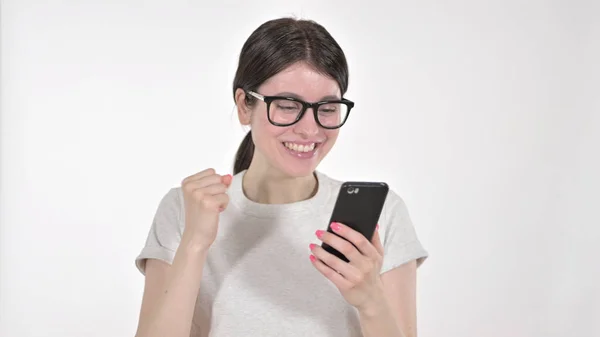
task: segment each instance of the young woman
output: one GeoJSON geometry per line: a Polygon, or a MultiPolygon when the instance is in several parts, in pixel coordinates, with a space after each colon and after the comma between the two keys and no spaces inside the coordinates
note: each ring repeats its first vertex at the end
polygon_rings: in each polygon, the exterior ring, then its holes
{"type": "Polygon", "coordinates": [[[324,28],[315,22],[285,18],[266,22],[256,29],[243,46],[233,86],[233,94],[240,122],[252,128],[239,147],[234,166],[234,176],[217,174],[213,169],[207,169],[183,179],[181,186],[170,190],[160,202],[145,246],[135,262],[145,277],[145,287],[137,333],[137,337],[238,336],[356,336],[375,337],[416,336],[416,269],[428,255],[418,240],[403,200],[390,190],[375,235],[370,243],[365,237],[342,224],[333,224],[332,228],[343,238],[325,232],[341,183],[315,169],[332,148],[355,103],[343,98],[348,86],[348,66],[342,49],[324,28]],[[319,247],[323,241],[349,257],[347,263],[319,247]]]}

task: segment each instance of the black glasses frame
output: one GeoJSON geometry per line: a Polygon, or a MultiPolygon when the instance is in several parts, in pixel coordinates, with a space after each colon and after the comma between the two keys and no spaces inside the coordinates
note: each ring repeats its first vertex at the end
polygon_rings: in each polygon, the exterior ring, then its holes
{"type": "Polygon", "coordinates": [[[270,123],[275,126],[285,127],[293,125],[302,119],[308,108],[312,108],[315,121],[321,127],[327,129],[338,129],[344,125],[348,118],[351,110],[354,106],[355,103],[349,100],[343,98],[340,100],[329,100],[312,103],[306,102],[296,98],[283,96],[265,96],[252,91],[246,91],[247,94],[266,103],[267,107],[267,117],[270,123]],[[302,104],[302,109],[295,120],[290,123],[277,123],[271,120],[270,115],[270,106],[273,101],[280,99],[296,102],[302,104]],[[348,108],[347,114],[342,122],[337,126],[333,127],[329,126],[325,126],[319,121],[318,114],[319,107],[326,104],[330,104],[333,103],[340,103],[345,104],[348,108]]]}

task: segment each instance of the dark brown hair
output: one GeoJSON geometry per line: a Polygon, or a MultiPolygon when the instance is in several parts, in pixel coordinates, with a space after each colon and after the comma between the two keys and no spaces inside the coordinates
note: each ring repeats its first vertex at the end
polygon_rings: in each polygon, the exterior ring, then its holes
{"type": "MultiPolygon", "coordinates": [[[[239,59],[239,63],[233,83],[233,93],[235,102],[235,93],[238,88],[248,91],[257,91],[259,86],[271,77],[295,63],[302,61],[307,63],[317,71],[328,76],[338,82],[342,96],[347,92],[349,75],[346,58],[340,46],[324,27],[314,21],[290,18],[281,18],[265,22],[254,31],[243,45],[239,59]]],[[[236,154],[233,173],[236,174],[249,168],[254,152],[254,145],[251,132],[247,133],[236,154]]],[[[256,98],[246,95],[245,104],[251,108],[256,102],[256,98]]]]}

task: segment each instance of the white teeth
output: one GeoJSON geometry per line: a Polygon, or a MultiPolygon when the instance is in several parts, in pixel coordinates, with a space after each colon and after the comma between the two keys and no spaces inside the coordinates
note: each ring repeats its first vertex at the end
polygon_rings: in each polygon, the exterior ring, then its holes
{"type": "Polygon", "coordinates": [[[294,151],[299,152],[309,152],[314,150],[316,144],[314,143],[309,144],[311,145],[304,145],[288,142],[284,142],[284,145],[288,148],[294,151]]]}

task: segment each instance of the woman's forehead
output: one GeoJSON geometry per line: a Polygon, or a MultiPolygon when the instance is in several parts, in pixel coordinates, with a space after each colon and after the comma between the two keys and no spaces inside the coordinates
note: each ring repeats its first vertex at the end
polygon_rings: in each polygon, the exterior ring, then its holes
{"type": "Polygon", "coordinates": [[[303,63],[298,63],[287,68],[275,75],[265,82],[261,87],[261,94],[268,95],[272,95],[287,94],[287,96],[293,96],[301,99],[318,101],[326,97],[340,97],[340,89],[338,84],[335,80],[328,76],[303,63]]]}

